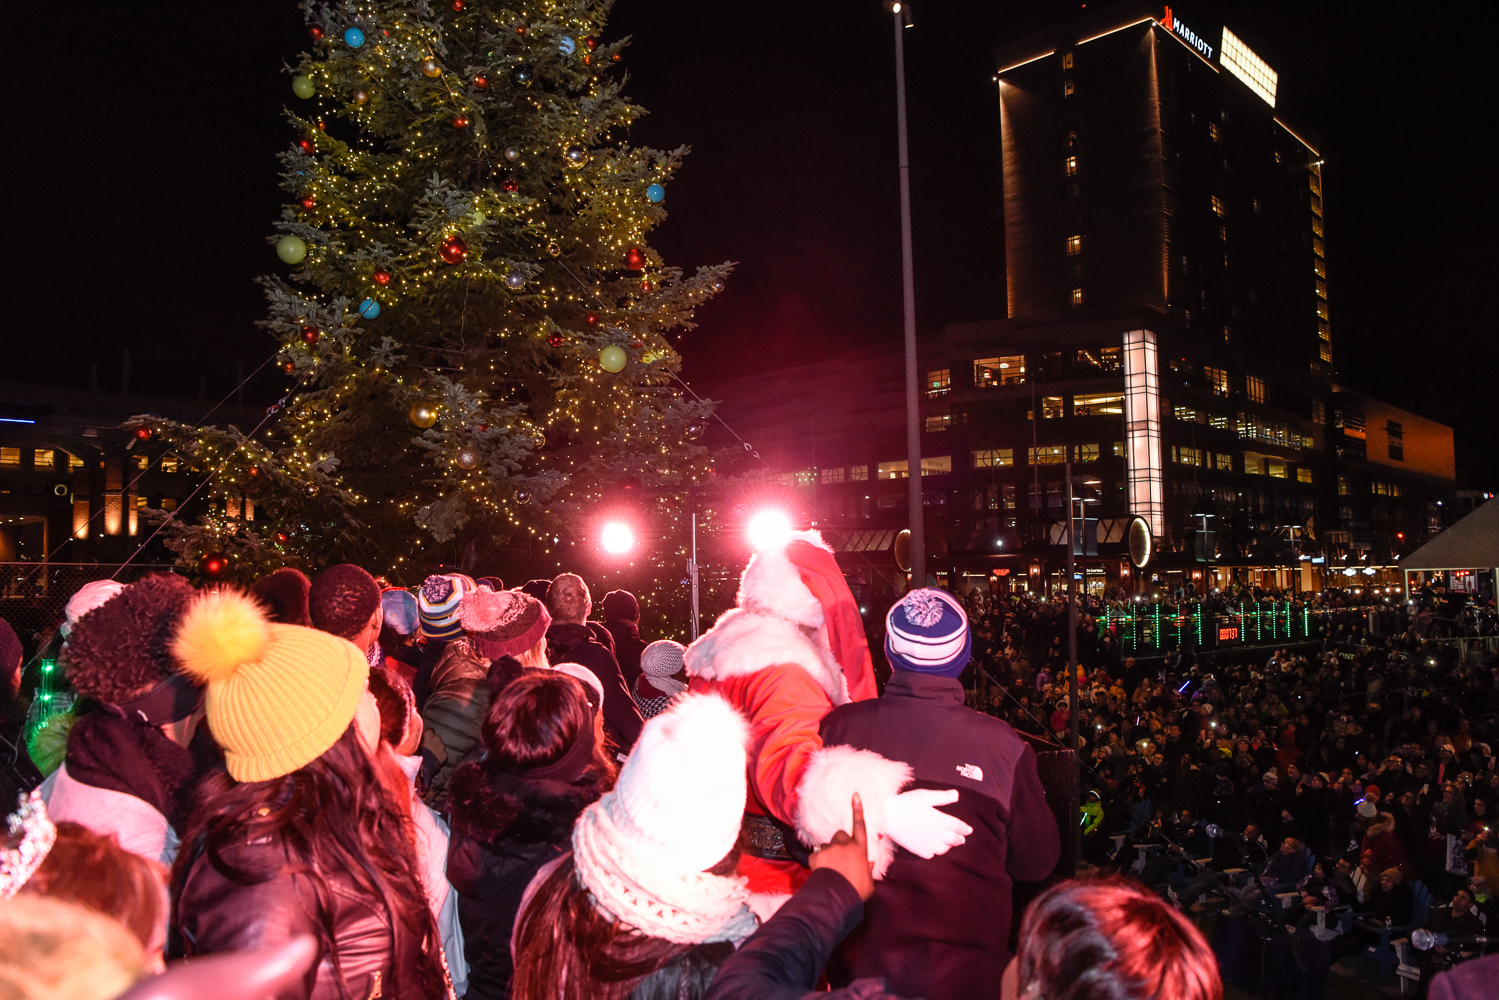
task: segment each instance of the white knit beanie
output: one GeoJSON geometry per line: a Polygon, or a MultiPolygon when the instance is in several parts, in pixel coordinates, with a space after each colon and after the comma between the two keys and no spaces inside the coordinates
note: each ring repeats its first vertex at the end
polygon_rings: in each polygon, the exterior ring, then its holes
{"type": "Polygon", "coordinates": [[[749,892],[742,877],[710,875],[707,871],[725,857],[736,843],[746,801],[747,723],[729,703],[714,695],[685,695],[668,711],[648,720],[612,791],[585,810],[574,829],[573,846],[578,875],[603,911],[646,934],[680,943],[738,940],[754,930],[755,920],[748,908],[749,892]]]}

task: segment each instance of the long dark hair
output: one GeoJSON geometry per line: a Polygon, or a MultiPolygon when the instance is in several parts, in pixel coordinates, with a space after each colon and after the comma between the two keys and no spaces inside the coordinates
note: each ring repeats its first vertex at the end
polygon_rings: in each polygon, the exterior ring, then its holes
{"type": "MultiPolygon", "coordinates": [[[[320,902],[321,936],[342,990],[342,973],[330,890],[325,874],[338,873],[351,879],[367,899],[384,908],[394,953],[397,928],[403,926],[425,944],[422,965],[413,971],[427,997],[447,995],[439,939],[422,884],[409,827],[409,814],[393,799],[352,723],[333,745],[314,761],[287,775],[264,782],[236,782],[221,770],[204,780],[187,836],[173,872],[174,899],[180,897],[188,872],[203,854],[216,869],[239,885],[256,885],[286,872],[306,877],[314,885],[320,902]],[[283,849],[254,852],[247,865],[242,845],[268,839],[283,849]]],[[[400,995],[407,970],[392,966],[390,995],[400,995]]]]}
{"type": "MultiPolygon", "coordinates": [[[[513,773],[545,766],[560,760],[586,727],[596,727],[598,713],[591,707],[581,681],[561,672],[528,669],[521,672],[496,692],[481,726],[481,736],[487,752],[484,761],[485,770],[513,773]]],[[[613,786],[617,768],[601,740],[596,742],[588,771],[602,780],[600,794],[613,786]]]]}
{"type": "MultiPolygon", "coordinates": [[[[731,941],[686,946],[646,935],[600,911],[577,877],[572,853],[567,853],[541,883],[517,919],[515,934],[515,967],[511,987],[511,1000],[697,1000],[706,994],[722,963],[734,952],[731,941]]],[[[710,870],[713,874],[733,875],[739,856],[737,849],[710,870]]]]}

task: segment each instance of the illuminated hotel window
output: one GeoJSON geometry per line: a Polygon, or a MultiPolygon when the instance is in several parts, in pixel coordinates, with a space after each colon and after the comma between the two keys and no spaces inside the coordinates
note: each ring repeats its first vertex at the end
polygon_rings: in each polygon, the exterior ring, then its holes
{"type": "Polygon", "coordinates": [[[1065,166],[1065,175],[1069,177],[1076,176],[1078,164],[1076,155],[1066,157],[1065,166]]]}
{"type": "Polygon", "coordinates": [[[43,469],[52,469],[55,464],[55,451],[52,449],[36,449],[33,453],[33,468],[38,470],[43,469]]]}
{"type": "Polygon", "coordinates": [[[174,511],[178,505],[178,500],[170,497],[163,497],[160,502],[160,509],[167,512],[174,511]]]}
{"type": "Polygon", "coordinates": [[[1221,143],[1222,139],[1221,132],[1219,125],[1215,123],[1210,123],[1209,128],[1210,137],[1212,141],[1221,143]]]}
{"type": "Polygon", "coordinates": [[[1227,415],[1221,414],[1209,414],[1208,421],[1209,425],[1215,429],[1225,430],[1230,429],[1230,419],[1227,415]]]}
{"type": "Polygon", "coordinates": [[[1300,466],[1297,470],[1297,481],[1309,484],[1313,483],[1313,470],[1306,468],[1300,466]]]}
{"type": "Polygon", "coordinates": [[[68,465],[69,469],[75,469],[84,467],[85,463],[81,457],[70,453],[68,455],[68,465]]]}
{"type": "Polygon", "coordinates": [[[868,480],[868,474],[869,470],[867,465],[856,465],[849,468],[849,473],[848,477],[850,481],[864,481],[868,480]]]}
{"type": "Polygon", "coordinates": [[[927,372],[926,381],[926,393],[930,398],[945,394],[951,389],[951,374],[950,369],[941,369],[927,372]]]}
{"type": "Polygon", "coordinates": [[[1028,460],[1030,465],[1066,464],[1066,448],[1063,444],[1054,446],[1042,446],[1038,448],[1027,448],[1028,460]]]}
{"type": "Polygon", "coordinates": [[[1078,417],[1105,416],[1122,417],[1124,412],[1124,398],[1122,394],[1091,394],[1074,396],[1073,414],[1078,417]]]}
{"type": "MultiPolygon", "coordinates": [[[[1045,396],[1040,399],[1042,419],[1056,419],[1063,417],[1063,396],[1045,396]]],[[[1036,411],[1030,409],[1027,413],[1027,419],[1034,420],[1036,411]]]]}
{"type": "Polygon", "coordinates": [[[1001,385],[1023,384],[1026,380],[1025,356],[1001,356],[974,360],[974,385],[979,388],[1001,385]]]}
{"type": "Polygon", "coordinates": [[[1232,471],[1232,455],[1225,453],[1218,453],[1216,456],[1216,468],[1221,471],[1232,471]]]}
{"type": "Polygon", "coordinates": [[[1212,208],[1215,214],[1221,217],[1225,216],[1226,212],[1224,203],[1218,195],[1212,195],[1211,200],[1212,208]]]}
{"type": "Polygon", "coordinates": [[[1090,350],[1086,349],[1077,351],[1075,361],[1080,366],[1094,369],[1104,372],[1118,372],[1121,367],[1120,349],[1116,347],[1090,350]]]}
{"type": "Polygon", "coordinates": [[[1081,249],[1081,235],[1074,235],[1067,238],[1066,246],[1068,255],[1075,255],[1080,253],[1081,249]]]}
{"type": "Polygon", "coordinates": [[[1062,55],[1062,68],[1065,70],[1071,70],[1073,67],[1073,52],[1067,52],[1062,55]]]}
{"type": "Polygon", "coordinates": [[[1324,245],[1322,239],[1318,238],[1313,238],[1313,246],[1314,254],[1319,257],[1325,256],[1324,249],[1324,245]]]}
{"type": "Polygon", "coordinates": [[[1125,457],[1125,443],[1122,441],[1116,441],[1113,445],[1113,449],[1112,454],[1116,457],[1125,457]]]}
{"type": "Polygon", "coordinates": [[[939,414],[932,414],[925,417],[925,430],[929,433],[946,431],[951,424],[951,413],[941,413],[939,414]]]}
{"type": "Polygon", "coordinates": [[[1311,406],[1312,420],[1315,424],[1326,425],[1326,415],[1325,404],[1319,400],[1313,400],[1311,406]]]}
{"type": "Polygon", "coordinates": [[[1326,320],[1329,318],[1328,313],[1328,307],[1326,301],[1319,299],[1317,306],[1317,314],[1321,319],[1326,320]]]}
{"type": "Polygon", "coordinates": [[[1227,235],[1226,226],[1222,226],[1220,225],[1218,229],[1218,234],[1220,241],[1226,242],[1227,235]]]}
{"type": "Polygon", "coordinates": [[[13,466],[19,466],[21,462],[21,449],[17,447],[0,447],[0,465],[13,466]]]}
{"type": "Polygon", "coordinates": [[[895,461],[878,463],[877,470],[877,478],[882,480],[891,479],[902,479],[909,478],[909,464],[907,460],[895,461]]]}
{"type": "Polygon", "coordinates": [[[1226,397],[1230,395],[1229,379],[1228,374],[1225,370],[1204,366],[1203,374],[1214,396],[1226,397]]]}
{"type": "Polygon", "coordinates": [[[1258,96],[1271,106],[1275,107],[1278,74],[1225,26],[1222,33],[1220,60],[1222,66],[1248,86],[1258,96]]]}
{"type": "Polygon", "coordinates": [[[1083,292],[1081,288],[1074,288],[1071,293],[1071,304],[1074,306],[1081,306],[1083,302],[1083,292]]]}
{"type": "Polygon", "coordinates": [[[1324,235],[1324,227],[1321,217],[1313,216],[1312,229],[1317,238],[1324,235]]]}
{"type": "Polygon", "coordinates": [[[174,473],[178,471],[179,465],[178,457],[168,455],[162,458],[160,466],[161,471],[169,473],[174,473]]]}
{"type": "Polygon", "coordinates": [[[1340,475],[1337,480],[1337,492],[1339,496],[1345,496],[1349,494],[1349,484],[1346,476],[1340,475]]]}
{"type": "Polygon", "coordinates": [[[1316,292],[1319,297],[1325,299],[1327,296],[1327,291],[1325,281],[1321,280],[1316,280],[1316,292]]]}
{"type": "Polygon", "coordinates": [[[1261,403],[1265,402],[1265,384],[1263,379],[1255,376],[1246,376],[1246,393],[1251,401],[1261,403]]]}
{"type": "Polygon", "coordinates": [[[149,457],[145,455],[135,455],[132,461],[135,469],[143,471],[147,469],[150,463],[149,457]]]}
{"type": "Polygon", "coordinates": [[[976,468],[1009,467],[1014,465],[1013,448],[976,450],[970,453],[972,466],[976,468]]]}
{"type": "Polygon", "coordinates": [[[923,457],[920,463],[922,476],[945,474],[952,472],[952,465],[951,456],[937,456],[933,457],[923,457]]]}
{"type": "Polygon", "coordinates": [[[1319,356],[1321,361],[1328,362],[1332,361],[1332,353],[1328,342],[1322,341],[1319,348],[1319,356]]]}
{"type": "Polygon", "coordinates": [[[1197,411],[1190,407],[1177,405],[1173,409],[1173,414],[1175,419],[1188,422],[1196,422],[1198,419],[1197,411]]]}
{"type": "Polygon", "coordinates": [[[1064,81],[1064,96],[1071,96],[1074,92],[1074,84],[1073,80],[1069,78],[1064,81]]]}
{"type": "Polygon", "coordinates": [[[1325,267],[1325,261],[1319,257],[1314,257],[1314,273],[1320,278],[1325,278],[1326,274],[1325,267]]]}
{"type": "MultiPolygon", "coordinates": [[[[1233,335],[1231,326],[1225,325],[1223,329],[1223,335],[1225,344],[1229,344],[1233,343],[1233,335]]],[[[1227,258],[1225,254],[1225,263],[1227,258]]]]}
{"type": "Polygon", "coordinates": [[[835,468],[825,468],[820,470],[819,474],[821,483],[842,483],[845,479],[845,469],[841,467],[835,468]]]}
{"type": "Polygon", "coordinates": [[[1087,462],[1098,461],[1100,452],[1098,443],[1092,444],[1079,444],[1074,446],[1075,461],[1082,463],[1087,462]]]}

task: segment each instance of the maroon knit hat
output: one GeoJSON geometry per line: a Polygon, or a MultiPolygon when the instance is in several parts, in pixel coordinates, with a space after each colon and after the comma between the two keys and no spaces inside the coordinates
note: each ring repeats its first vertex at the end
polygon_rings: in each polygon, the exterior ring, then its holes
{"type": "Polygon", "coordinates": [[[285,567],[273,572],[255,582],[249,590],[266,608],[269,619],[273,622],[312,627],[308,609],[309,605],[310,579],[303,573],[295,568],[285,567]]]}
{"type": "Polygon", "coordinates": [[[327,569],[312,581],[309,594],[309,613],[313,628],[347,639],[352,639],[365,627],[380,606],[380,587],[365,569],[352,564],[338,564],[327,569]]]}
{"type": "Polygon", "coordinates": [[[119,704],[143,695],[180,670],[168,646],[183,611],[196,592],[183,577],[163,573],[149,575],[127,586],[117,596],[78,620],[64,651],[66,676],[79,693],[108,704],[119,704]]]}
{"type": "Polygon", "coordinates": [[[493,592],[481,589],[464,597],[459,607],[459,620],[480,654],[488,658],[519,655],[537,644],[545,634],[551,623],[551,616],[541,602],[520,591],[493,592]]]}
{"type": "Polygon", "coordinates": [[[0,691],[7,684],[11,683],[16,674],[20,670],[24,652],[23,645],[8,621],[0,618],[0,691]]]}

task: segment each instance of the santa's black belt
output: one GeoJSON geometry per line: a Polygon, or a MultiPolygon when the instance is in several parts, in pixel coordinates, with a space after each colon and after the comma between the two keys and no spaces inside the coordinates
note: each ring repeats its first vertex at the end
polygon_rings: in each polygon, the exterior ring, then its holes
{"type": "Polygon", "coordinates": [[[811,855],[787,826],[770,817],[754,813],[745,813],[741,827],[739,843],[741,852],[765,860],[790,862],[806,866],[811,855]]]}

